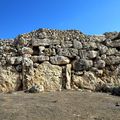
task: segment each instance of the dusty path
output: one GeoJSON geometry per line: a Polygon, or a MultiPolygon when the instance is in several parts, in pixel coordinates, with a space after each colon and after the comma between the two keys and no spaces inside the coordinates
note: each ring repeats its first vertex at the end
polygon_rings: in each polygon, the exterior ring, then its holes
{"type": "Polygon", "coordinates": [[[76,91],[65,91],[61,92],[55,92],[49,93],[51,92],[45,93],[33,94],[29,94],[20,92],[9,94],[0,94],[0,120],[120,120],[120,106],[115,105],[117,102],[120,103],[120,97],[112,96],[107,94],[99,93],[82,92],[76,91]]]}

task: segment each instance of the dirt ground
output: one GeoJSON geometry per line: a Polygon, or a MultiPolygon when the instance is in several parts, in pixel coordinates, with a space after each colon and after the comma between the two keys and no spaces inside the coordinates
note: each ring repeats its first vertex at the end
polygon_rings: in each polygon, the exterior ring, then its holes
{"type": "Polygon", "coordinates": [[[100,93],[83,92],[77,91],[63,91],[61,92],[47,92],[34,94],[30,94],[21,92],[17,92],[10,94],[0,94],[0,120],[120,120],[120,105],[119,107],[120,101],[120,97],[109,95],[110,94],[100,93]]]}

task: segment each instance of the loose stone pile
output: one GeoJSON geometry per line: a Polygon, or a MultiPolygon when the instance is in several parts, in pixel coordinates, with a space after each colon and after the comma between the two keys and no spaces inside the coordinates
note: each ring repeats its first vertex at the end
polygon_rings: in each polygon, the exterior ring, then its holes
{"type": "Polygon", "coordinates": [[[120,87],[120,33],[116,32],[104,33],[106,34],[98,36],[94,35],[92,36],[83,34],[83,33],[77,30],[68,30],[64,31],[56,30],[43,29],[39,29],[30,33],[20,35],[12,40],[1,40],[0,43],[0,91],[3,92],[16,91],[20,90],[40,92],[41,91],[54,91],[64,89],[85,89],[93,91],[106,91],[106,92],[115,87],[120,87]]]}

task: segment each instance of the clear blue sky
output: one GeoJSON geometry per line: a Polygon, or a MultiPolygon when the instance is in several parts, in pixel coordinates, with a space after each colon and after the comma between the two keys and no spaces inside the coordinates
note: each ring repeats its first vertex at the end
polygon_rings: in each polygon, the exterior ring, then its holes
{"type": "Polygon", "coordinates": [[[101,34],[107,31],[120,31],[120,0],[0,0],[0,38],[13,38],[19,34],[29,32],[36,29],[41,28],[64,29],[78,29],[85,33],[90,34],[101,34]]]}

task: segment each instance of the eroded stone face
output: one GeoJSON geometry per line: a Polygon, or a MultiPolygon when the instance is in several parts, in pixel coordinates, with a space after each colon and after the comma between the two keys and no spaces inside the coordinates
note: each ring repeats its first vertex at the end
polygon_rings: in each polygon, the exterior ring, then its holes
{"type": "Polygon", "coordinates": [[[94,91],[97,89],[95,88],[99,86],[100,88],[104,83],[101,79],[96,77],[94,73],[90,72],[85,72],[85,74],[81,76],[73,75],[72,79],[73,81],[73,87],[75,87],[79,89],[85,89],[94,91]]]}
{"type": "Polygon", "coordinates": [[[62,68],[56,65],[53,65],[48,62],[43,62],[42,64],[38,65],[38,67],[34,69],[33,84],[36,84],[38,86],[43,86],[45,92],[46,91],[60,91],[62,86],[61,87],[62,83],[62,68]]]}
{"type": "Polygon", "coordinates": [[[78,50],[73,48],[59,48],[58,51],[58,55],[67,57],[72,58],[77,56],[78,54],[78,50]]]}
{"type": "Polygon", "coordinates": [[[16,71],[14,67],[8,66],[10,67],[5,68],[7,69],[0,67],[0,92],[6,92],[15,91],[19,90],[21,85],[21,81],[20,74],[16,71]]]}

